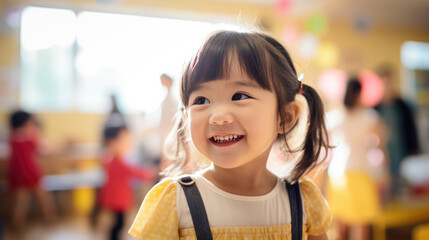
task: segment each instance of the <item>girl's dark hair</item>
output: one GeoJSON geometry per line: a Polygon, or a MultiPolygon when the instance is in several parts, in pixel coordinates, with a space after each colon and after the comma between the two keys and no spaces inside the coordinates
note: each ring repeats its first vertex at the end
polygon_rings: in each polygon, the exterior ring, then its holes
{"type": "MultiPolygon", "coordinates": [[[[290,56],[284,47],[272,37],[263,33],[251,32],[220,31],[213,34],[207,39],[197,53],[185,67],[181,80],[180,91],[181,100],[184,108],[188,107],[190,95],[200,84],[218,79],[228,78],[232,59],[238,61],[241,69],[262,88],[275,93],[277,97],[278,111],[285,134],[279,134],[277,140],[284,140],[289,151],[298,151],[303,150],[302,158],[297,163],[288,180],[295,181],[317,165],[322,148],[329,147],[328,139],[324,119],[324,112],[322,102],[316,91],[308,85],[304,85],[302,94],[307,100],[309,107],[309,115],[308,132],[300,149],[291,150],[287,142],[287,136],[296,125],[291,129],[285,129],[292,118],[289,112],[285,111],[287,105],[295,100],[295,95],[299,93],[300,86],[295,69],[290,56]]],[[[176,152],[175,160],[166,173],[177,172],[176,169],[189,165],[189,160],[187,155],[186,134],[185,128],[186,124],[186,117],[184,113],[178,118],[176,129],[178,142],[175,148],[176,152]]]]}
{"type": "Polygon", "coordinates": [[[12,130],[14,130],[24,125],[30,120],[34,119],[33,115],[32,114],[22,110],[15,110],[11,115],[9,120],[9,124],[12,130]]]}
{"type": "Polygon", "coordinates": [[[362,88],[361,84],[357,78],[356,77],[352,77],[352,79],[351,77],[347,83],[346,90],[346,92],[344,98],[344,104],[347,109],[350,109],[356,106],[360,98],[362,88]]]}

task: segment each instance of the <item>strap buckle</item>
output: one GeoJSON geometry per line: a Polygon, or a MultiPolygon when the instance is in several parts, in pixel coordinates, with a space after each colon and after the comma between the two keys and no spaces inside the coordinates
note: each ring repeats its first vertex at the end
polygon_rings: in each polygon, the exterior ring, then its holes
{"type": "Polygon", "coordinates": [[[186,177],[183,177],[178,180],[180,184],[187,186],[189,186],[195,183],[195,180],[192,178],[188,176],[184,176],[186,177]]]}

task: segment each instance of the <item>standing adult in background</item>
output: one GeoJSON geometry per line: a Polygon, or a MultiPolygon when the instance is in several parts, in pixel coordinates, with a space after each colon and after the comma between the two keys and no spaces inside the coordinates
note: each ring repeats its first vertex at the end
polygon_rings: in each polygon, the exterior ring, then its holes
{"type": "Polygon", "coordinates": [[[393,195],[397,195],[401,188],[400,163],[407,156],[419,153],[419,146],[417,132],[413,114],[411,110],[404,100],[402,100],[395,90],[395,85],[394,81],[393,70],[391,66],[386,65],[379,68],[378,73],[384,84],[385,89],[382,102],[374,108],[379,112],[386,123],[387,127],[387,148],[390,161],[390,172],[392,180],[391,193],[393,195]]]}
{"type": "Polygon", "coordinates": [[[169,160],[166,159],[163,152],[164,150],[164,143],[174,124],[174,117],[177,111],[177,102],[172,94],[173,79],[169,76],[164,73],[160,77],[161,85],[166,88],[167,92],[166,96],[162,102],[161,111],[161,116],[159,125],[158,129],[160,136],[161,144],[160,142],[161,152],[161,160],[159,168],[162,172],[169,164],[169,160]]]}
{"type": "Polygon", "coordinates": [[[167,94],[162,103],[161,111],[160,128],[161,134],[163,139],[165,139],[171,130],[173,126],[173,118],[175,114],[177,111],[177,103],[172,94],[171,88],[173,84],[173,81],[171,77],[165,74],[160,75],[161,85],[167,89],[167,94]]]}
{"type": "Polygon", "coordinates": [[[148,167],[154,167],[161,171],[162,171],[169,165],[170,161],[166,158],[163,150],[165,145],[164,143],[174,124],[174,119],[177,109],[177,102],[172,92],[173,78],[164,73],[160,75],[159,80],[166,93],[161,105],[157,111],[155,116],[150,114],[143,114],[138,117],[132,118],[132,126],[133,131],[136,136],[136,140],[135,141],[138,147],[137,149],[136,156],[139,162],[148,167]]]}

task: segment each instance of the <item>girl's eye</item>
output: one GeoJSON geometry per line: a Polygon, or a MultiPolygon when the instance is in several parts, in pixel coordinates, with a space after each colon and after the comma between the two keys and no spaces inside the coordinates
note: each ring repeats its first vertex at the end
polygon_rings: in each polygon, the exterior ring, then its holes
{"type": "Polygon", "coordinates": [[[204,97],[197,97],[194,102],[194,104],[199,105],[207,104],[211,102],[206,98],[204,97]]]}
{"type": "Polygon", "coordinates": [[[243,93],[235,93],[232,97],[232,99],[233,101],[242,100],[250,98],[251,97],[243,93]]]}

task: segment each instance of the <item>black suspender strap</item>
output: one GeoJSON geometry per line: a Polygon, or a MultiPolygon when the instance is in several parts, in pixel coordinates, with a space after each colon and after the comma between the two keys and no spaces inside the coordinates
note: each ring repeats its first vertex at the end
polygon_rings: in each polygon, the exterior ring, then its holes
{"type": "Polygon", "coordinates": [[[179,183],[180,183],[183,189],[190,211],[197,239],[200,240],[213,240],[208,220],[203,201],[194,180],[190,176],[186,176],[179,179],[179,183]]]}
{"type": "Polygon", "coordinates": [[[299,184],[297,181],[295,184],[291,184],[287,182],[286,183],[286,187],[288,194],[291,212],[291,226],[292,240],[302,240],[302,233],[303,217],[303,213],[301,197],[299,184]]]}

